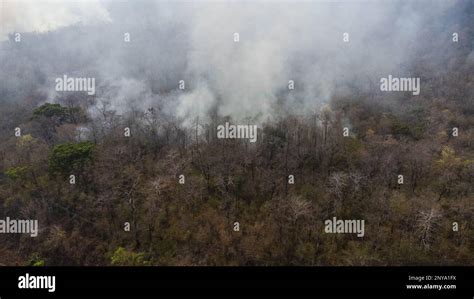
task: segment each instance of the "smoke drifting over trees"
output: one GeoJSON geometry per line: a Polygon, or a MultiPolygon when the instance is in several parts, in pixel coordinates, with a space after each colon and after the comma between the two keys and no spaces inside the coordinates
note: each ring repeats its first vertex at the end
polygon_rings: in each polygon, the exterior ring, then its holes
{"type": "Polygon", "coordinates": [[[429,55],[429,68],[444,70],[445,58],[455,51],[447,42],[452,38],[451,33],[461,28],[453,22],[469,4],[468,2],[442,1],[410,2],[405,1],[365,2],[193,2],[142,1],[138,4],[120,1],[51,2],[45,1],[28,1],[21,4],[5,1],[2,14],[3,38],[13,38],[13,33],[26,31],[22,43],[17,44],[6,41],[1,43],[2,91],[10,101],[18,100],[33,88],[46,92],[48,101],[57,101],[61,96],[54,91],[54,79],[63,75],[97,78],[98,89],[96,101],[108,101],[113,109],[123,113],[133,107],[144,111],[151,107],[160,107],[169,114],[186,120],[198,116],[203,118],[215,108],[219,116],[272,118],[279,112],[300,113],[317,109],[333,96],[350,93],[355,88],[361,91],[373,91],[378,88],[380,77],[391,75],[418,76],[413,62],[429,55]],[[295,81],[295,91],[288,92],[288,80],[295,81]],[[186,90],[178,91],[179,80],[185,80],[186,90]],[[124,33],[130,33],[131,43],[125,43],[123,39],[124,33]],[[348,33],[349,42],[343,43],[343,33],[348,33]],[[240,41],[234,43],[234,33],[238,33],[240,41]]]}
{"type": "Polygon", "coordinates": [[[473,265],[474,107],[473,1],[345,1],[334,3],[320,1],[179,2],[163,1],[0,1],[0,219],[38,219],[38,237],[0,233],[0,264],[62,265],[473,265]],[[418,83],[417,90],[408,89],[410,81],[418,83]],[[358,234],[339,233],[345,227],[358,234]],[[328,219],[331,230],[324,228],[328,219]]]}

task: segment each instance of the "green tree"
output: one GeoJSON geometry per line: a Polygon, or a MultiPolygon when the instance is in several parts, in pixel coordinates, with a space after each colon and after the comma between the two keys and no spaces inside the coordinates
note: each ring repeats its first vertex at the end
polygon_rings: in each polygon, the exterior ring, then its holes
{"type": "Polygon", "coordinates": [[[36,120],[46,119],[53,122],[53,124],[58,125],[65,123],[75,123],[79,121],[84,119],[83,111],[79,108],[75,107],[70,108],[61,106],[60,104],[45,103],[37,108],[33,111],[33,119],[36,120]]]}
{"type": "Polygon", "coordinates": [[[93,157],[94,143],[87,141],[86,142],[74,143],[67,143],[56,145],[53,149],[52,153],[49,160],[49,170],[54,173],[68,174],[75,170],[81,173],[88,162],[92,161],[93,157]]]}
{"type": "Polygon", "coordinates": [[[132,251],[129,251],[122,247],[118,247],[113,254],[111,258],[111,264],[115,266],[145,266],[150,265],[150,261],[146,260],[145,258],[145,254],[143,253],[136,253],[132,251]]]}
{"type": "Polygon", "coordinates": [[[64,118],[67,114],[67,108],[63,107],[59,104],[56,104],[46,103],[36,108],[33,112],[33,118],[45,117],[49,118],[54,117],[64,118]]]}

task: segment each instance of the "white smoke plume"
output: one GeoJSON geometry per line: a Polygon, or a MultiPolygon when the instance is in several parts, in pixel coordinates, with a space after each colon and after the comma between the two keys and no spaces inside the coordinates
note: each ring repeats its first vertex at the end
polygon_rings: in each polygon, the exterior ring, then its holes
{"type": "MultiPolygon", "coordinates": [[[[208,1],[182,2],[160,1],[55,1],[35,0],[15,2],[2,0],[1,37],[10,39],[0,42],[0,78],[4,83],[0,88],[1,100],[16,100],[34,89],[46,92],[52,102],[62,96],[54,91],[54,79],[65,74],[69,76],[96,77],[98,86],[96,101],[106,100],[120,113],[132,107],[144,110],[157,105],[187,122],[196,117],[204,117],[214,107],[220,116],[270,118],[275,115],[275,106],[279,105],[285,112],[302,113],[316,109],[336,94],[348,93],[355,88],[361,90],[374,88],[381,76],[408,71],[419,50],[431,46],[423,43],[425,25],[435,20],[441,24],[449,20],[445,13],[458,2],[454,1],[344,1],[340,2],[312,1],[208,1]],[[15,31],[23,33],[22,43],[14,43],[12,35],[15,31]],[[179,80],[185,80],[186,90],[178,90],[179,80]],[[288,91],[288,80],[295,81],[295,90],[288,91]],[[124,33],[130,33],[131,41],[126,44],[123,39],[124,33]],[[349,33],[349,42],[343,42],[343,33],[349,33]],[[239,42],[234,41],[234,33],[239,33],[239,42]]],[[[448,34],[441,25],[440,31],[431,34],[448,34]]]]}

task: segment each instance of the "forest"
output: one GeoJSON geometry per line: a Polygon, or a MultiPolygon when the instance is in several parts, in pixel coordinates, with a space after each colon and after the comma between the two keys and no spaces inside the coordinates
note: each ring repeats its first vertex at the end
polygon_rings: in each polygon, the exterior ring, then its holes
{"type": "MultiPolygon", "coordinates": [[[[34,86],[14,92],[7,86],[0,87],[0,218],[38,219],[38,236],[32,237],[28,234],[0,234],[0,265],[70,266],[291,266],[474,265],[474,105],[473,4],[461,1],[465,17],[446,27],[448,47],[454,48],[444,56],[445,49],[425,47],[407,68],[420,79],[420,93],[416,95],[409,91],[381,92],[378,75],[373,75],[362,85],[347,86],[347,92],[333,93],[315,109],[289,110],[281,93],[272,104],[272,117],[250,115],[243,119],[212,106],[204,117],[189,117],[185,122],[176,115],[169,115],[161,105],[134,106],[122,111],[100,96],[101,85],[96,87],[99,95],[93,96],[84,92],[62,92],[51,101],[48,93],[34,86]],[[325,219],[364,219],[366,232],[362,235],[325,233],[325,219]],[[218,138],[218,127],[228,123],[257,125],[257,140],[218,138]],[[460,42],[452,45],[451,30],[459,32],[460,42]],[[442,63],[429,63],[436,54],[443,57],[442,63]]],[[[3,57],[14,48],[12,40],[2,41],[3,57]]],[[[155,93],[166,96],[177,91],[164,87],[155,93]]],[[[5,59],[0,64],[6,75],[9,62],[5,59]]],[[[430,42],[443,38],[430,35],[430,42]]]]}
{"type": "MultiPolygon", "coordinates": [[[[260,140],[255,145],[245,140],[216,139],[215,129],[223,120],[216,118],[208,125],[196,123],[196,128],[187,129],[159,118],[153,110],[119,117],[112,111],[104,110],[101,119],[89,120],[82,107],[45,103],[34,109],[36,96],[2,110],[2,120],[20,121],[21,137],[15,137],[13,126],[3,127],[1,192],[2,210],[5,215],[15,215],[40,220],[40,236],[32,239],[28,236],[2,236],[2,260],[3,264],[104,265],[337,265],[472,264],[473,229],[472,225],[474,153],[473,148],[474,119],[472,102],[437,99],[426,93],[415,102],[399,99],[404,108],[403,113],[394,114],[390,109],[367,101],[367,96],[335,99],[320,112],[306,117],[289,116],[259,128],[260,140]],[[324,235],[323,220],[334,216],[366,219],[367,232],[363,240],[344,235],[324,235]],[[352,125],[350,137],[343,136],[343,125],[348,122],[352,125]],[[131,137],[124,137],[124,127],[130,128],[131,137]],[[76,184],[70,184],[70,174],[77,176],[76,184]],[[130,222],[130,231],[124,231],[124,222],[130,222]],[[234,222],[240,222],[240,231],[234,231],[234,222]],[[453,128],[459,128],[459,135],[453,138],[453,128]],[[453,222],[459,223],[459,231],[453,231],[453,222]],[[289,184],[288,175],[294,175],[294,184],[289,184]],[[397,183],[400,173],[404,178],[403,184],[397,183]],[[184,185],[179,182],[179,175],[184,175],[184,185]]],[[[472,87],[472,74],[467,71],[455,83],[472,87]]],[[[461,99],[467,96],[468,88],[451,90],[461,99]]]]}

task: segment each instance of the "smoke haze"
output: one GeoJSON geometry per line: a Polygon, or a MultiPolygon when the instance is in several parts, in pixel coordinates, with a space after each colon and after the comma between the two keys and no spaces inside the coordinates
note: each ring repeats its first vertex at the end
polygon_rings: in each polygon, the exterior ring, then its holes
{"type": "MultiPolygon", "coordinates": [[[[275,116],[276,110],[297,113],[318,109],[333,96],[346,94],[355,88],[363,90],[378,88],[380,78],[389,74],[411,76],[413,61],[422,48],[425,54],[436,50],[438,44],[452,38],[443,25],[451,22],[463,5],[453,1],[402,2],[398,1],[328,2],[218,1],[212,2],[120,1],[1,1],[0,59],[1,101],[17,101],[37,90],[45,94],[50,102],[58,101],[62,95],[54,90],[54,79],[65,74],[74,77],[96,77],[96,102],[105,101],[121,114],[131,108],[143,110],[154,106],[187,122],[197,117],[205,118],[208,112],[215,109],[219,116],[230,116],[237,119],[252,117],[267,119],[275,116]],[[425,25],[437,22],[439,32],[433,32],[427,37],[424,31],[425,25]],[[21,43],[14,43],[14,32],[22,33],[21,43]],[[178,90],[179,80],[185,80],[186,90],[178,90]],[[295,90],[288,91],[288,80],[295,81],[295,90]],[[124,42],[124,33],[130,33],[130,43],[124,42]],[[343,33],[349,33],[349,42],[343,42],[343,33]],[[234,32],[239,34],[240,42],[234,42],[234,32]]],[[[435,68],[438,61],[432,61],[435,68]]]]}

